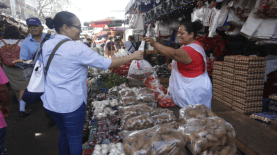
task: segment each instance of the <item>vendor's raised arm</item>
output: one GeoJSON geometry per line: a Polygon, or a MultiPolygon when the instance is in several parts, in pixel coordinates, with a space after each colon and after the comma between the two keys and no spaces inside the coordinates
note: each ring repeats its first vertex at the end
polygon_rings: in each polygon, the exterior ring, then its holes
{"type": "MultiPolygon", "coordinates": [[[[176,49],[169,47],[163,45],[154,41],[153,38],[149,37],[145,37],[144,39],[146,42],[152,46],[162,54],[172,59],[185,64],[189,64],[193,61],[192,60],[190,56],[187,51],[182,48],[176,49]]],[[[187,45],[192,44],[190,43],[196,42],[195,37],[196,39],[197,31],[198,31],[202,29],[202,25],[200,22],[188,23],[190,22],[184,23],[186,22],[180,24],[182,25],[180,26],[178,31],[178,35],[180,42],[180,44],[187,45]]]]}

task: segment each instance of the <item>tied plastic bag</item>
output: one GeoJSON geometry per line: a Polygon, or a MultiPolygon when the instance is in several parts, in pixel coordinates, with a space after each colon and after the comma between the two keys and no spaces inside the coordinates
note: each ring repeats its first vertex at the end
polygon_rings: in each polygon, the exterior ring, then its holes
{"type": "Polygon", "coordinates": [[[212,117],[216,117],[218,116],[214,113],[207,107],[203,104],[198,104],[194,105],[188,105],[181,108],[179,112],[180,116],[179,117],[179,121],[184,124],[186,124],[188,119],[193,118],[199,118],[212,117]]]}
{"type": "Polygon", "coordinates": [[[153,118],[146,114],[143,114],[143,115],[132,117],[130,118],[126,121],[124,126],[122,126],[122,129],[131,131],[135,130],[139,130],[149,128],[154,126],[154,122],[153,118]]]}
{"type": "Polygon", "coordinates": [[[141,79],[147,78],[149,76],[153,73],[153,68],[148,61],[144,60],[133,60],[130,66],[128,74],[128,78],[141,79]]]}
{"type": "Polygon", "coordinates": [[[236,135],[234,129],[231,124],[227,122],[223,119],[218,117],[211,117],[207,118],[203,118],[199,119],[192,118],[188,120],[187,124],[179,126],[179,131],[181,131],[184,139],[188,147],[193,154],[218,154],[235,155],[237,151],[236,146],[235,148],[234,140],[236,135]]]}
{"type": "Polygon", "coordinates": [[[154,123],[155,125],[160,124],[162,124],[172,122],[177,120],[174,114],[172,113],[174,112],[167,109],[158,108],[154,110],[151,114],[154,121],[154,123]]]}
{"type": "Polygon", "coordinates": [[[186,155],[187,153],[184,147],[185,145],[184,139],[182,137],[180,131],[176,130],[174,126],[178,126],[178,123],[174,122],[173,123],[169,123],[161,125],[158,125],[154,127],[148,129],[135,131],[133,132],[124,131],[120,133],[120,136],[123,137],[125,154],[132,155],[145,154],[158,155],[186,155]]]}

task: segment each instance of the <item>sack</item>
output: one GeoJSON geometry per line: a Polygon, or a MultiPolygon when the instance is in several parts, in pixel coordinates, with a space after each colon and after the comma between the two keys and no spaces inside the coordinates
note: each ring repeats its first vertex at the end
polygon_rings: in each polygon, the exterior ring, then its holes
{"type": "Polygon", "coordinates": [[[18,59],[19,59],[20,51],[20,46],[16,45],[19,43],[20,39],[16,42],[16,43],[12,45],[8,44],[3,40],[0,40],[5,44],[2,48],[1,46],[1,56],[3,64],[7,66],[15,66],[15,63],[12,62],[18,59]]]}
{"type": "Polygon", "coordinates": [[[148,61],[144,60],[133,60],[130,66],[128,74],[128,78],[141,79],[147,78],[149,76],[153,73],[153,68],[148,61]]]}
{"type": "MultiPolygon", "coordinates": [[[[69,39],[65,39],[58,43],[54,49],[49,57],[47,64],[44,71],[43,63],[37,60],[34,68],[28,85],[26,91],[25,89],[24,93],[22,97],[22,100],[28,103],[32,104],[36,103],[41,100],[40,99],[41,95],[43,95],[45,86],[45,77],[46,77],[49,66],[56,52],[61,45],[66,42],[70,40],[69,39]]],[[[39,55],[41,54],[41,50],[38,54],[39,55]]]]}
{"type": "Polygon", "coordinates": [[[51,34],[46,34],[44,38],[40,44],[38,49],[35,55],[32,60],[33,60],[33,61],[29,63],[25,63],[21,62],[15,63],[15,67],[16,66],[22,69],[23,71],[23,77],[24,75],[25,79],[29,79],[27,78],[31,77],[33,70],[33,69],[38,58],[40,54],[38,53],[41,53],[43,44],[50,38],[51,34]]]}

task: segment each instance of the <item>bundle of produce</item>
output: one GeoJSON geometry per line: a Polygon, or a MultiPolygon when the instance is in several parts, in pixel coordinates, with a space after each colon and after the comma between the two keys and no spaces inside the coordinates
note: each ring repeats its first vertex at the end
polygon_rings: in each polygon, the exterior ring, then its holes
{"type": "Polygon", "coordinates": [[[161,93],[157,100],[158,100],[158,105],[161,107],[168,107],[166,108],[171,107],[175,107],[176,106],[171,96],[170,95],[161,93]]]}
{"type": "Polygon", "coordinates": [[[135,131],[133,132],[124,131],[119,134],[123,137],[124,143],[124,148],[125,154],[132,155],[142,154],[161,155],[187,155],[186,151],[184,147],[185,146],[185,142],[182,136],[179,135],[181,135],[180,131],[176,130],[178,123],[175,122],[171,123],[159,125],[156,125],[156,126],[148,129],[135,131]]]}
{"type": "Polygon", "coordinates": [[[179,126],[179,131],[181,131],[184,139],[190,151],[195,155],[201,154],[205,154],[230,155],[235,155],[237,151],[237,150],[234,144],[235,134],[235,132],[231,124],[227,122],[221,118],[217,117],[203,117],[203,118],[196,119],[198,118],[192,118],[187,120],[187,124],[179,126]]]}
{"type": "MultiPolygon", "coordinates": [[[[102,83],[106,89],[110,89],[111,88],[127,82],[127,79],[125,77],[116,75],[117,74],[104,74],[106,75],[101,75],[99,79],[102,83]]],[[[101,85],[100,86],[101,88],[101,85]]]]}
{"type": "Polygon", "coordinates": [[[160,124],[162,124],[172,122],[177,120],[174,114],[172,113],[174,112],[167,109],[164,109],[158,108],[154,110],[151,114],[152,118],[153,118],[154,122],[155,125],[160,124]]]}
{"type": "Polygon", "coordinates": [[[127,77],[131,62],[128,63],[123,65],[122,65],[116,68],[111,69],[111,73],[114,73],[121,76],[127,77]]]}
{"type": "Polygon", "coordinates": [[[109,155],[125,155],[124,151],[124,147],[123,147],[122,143],[111,143],[109,144],[95,145],[94,150],[92,155],[104,155],[109,153],[109,155]]]}
{"type": "Polygon", "coordinates": [[[100,119],[98,118],[104,118],[108,116],[109,115],[113,115],[117,113],[117,110],[114,110],[106,106],[109,106],[110,104],[109,100],[104,100],[102,101],[95,101],[91,103],[91,107],[92,106],[94,110],[93,114],[96,118],[100,119]]]}
{"type": "Polygon", "coordinates": [[[193,118],[199,118],[212,117],[216,117],[218,116],[214,113],[208,108],[203,104],[197,104],[195,105],[188,105],[181,108],[179,112],[180,116],[179,117],[179,122],[184,123],[182,124],[186,124],[188,119],[193,118]]]}

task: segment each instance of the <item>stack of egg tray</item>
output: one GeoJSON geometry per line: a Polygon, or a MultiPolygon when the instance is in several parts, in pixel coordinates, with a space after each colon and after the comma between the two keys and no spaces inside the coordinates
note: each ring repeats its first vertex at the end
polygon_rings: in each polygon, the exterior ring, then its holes
{"type": "Polygon", "coordinates": [[[213,96],[216,100],[221,101],[222,101],[222,98],[224,94],[223,93],[222,89],[223,89],[222,72],[223,67],[224,63],[223,61],[215,61],[213,65],[213,76],[212,81],[213,79],[213,96]]]}
{"type": "Polygon", "coordinates": [[[264,82],[266,61],[264,57],[260,57],[237,56],[235,59],[234,73],[233,82],[232,92],[233,96],[233,109],[241,113],[250,113],[261,112],[262,110],[262,102],[263,98],[264,82]]]}

